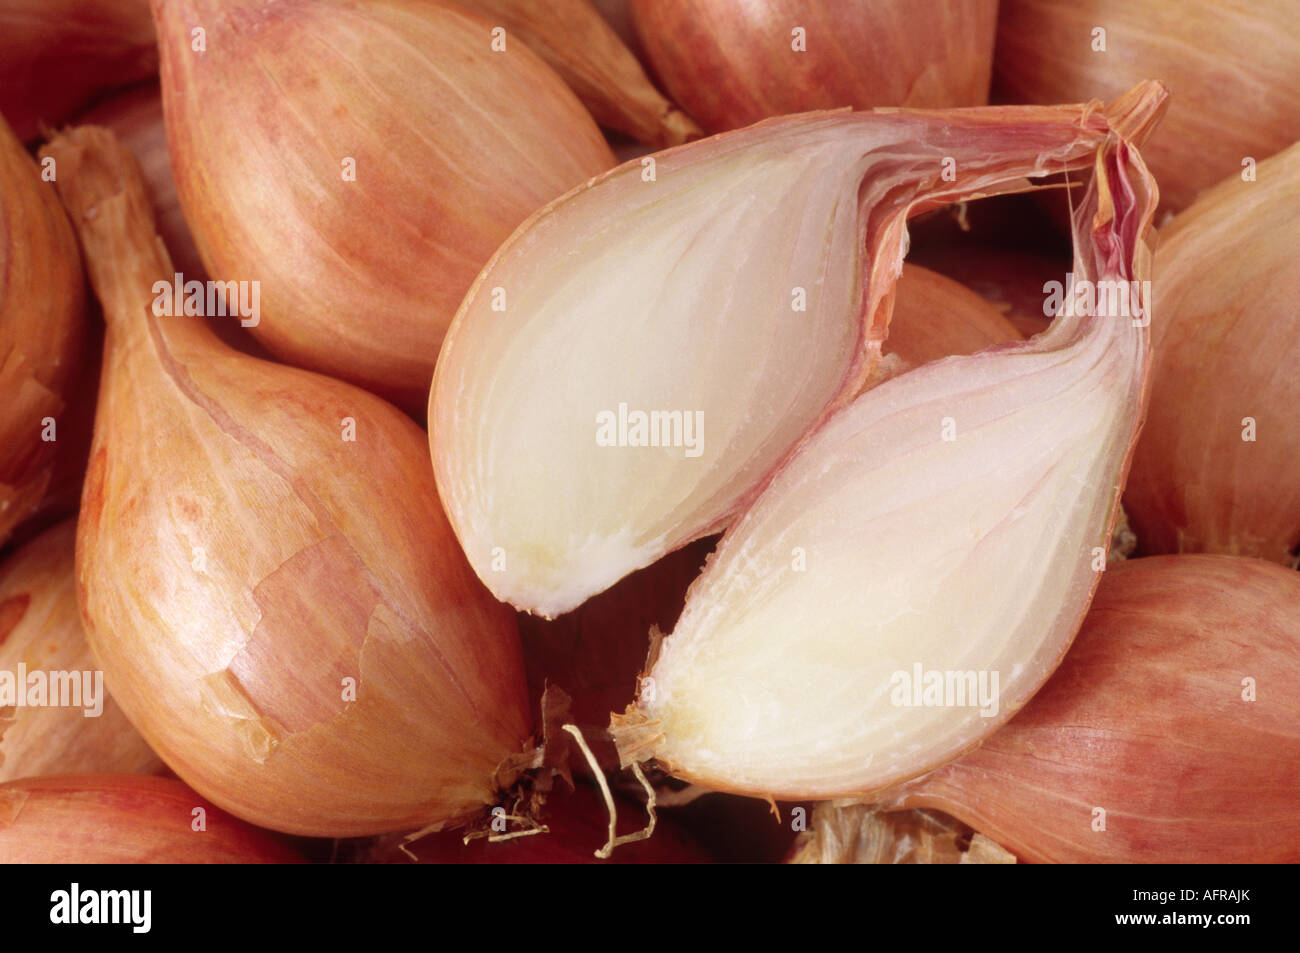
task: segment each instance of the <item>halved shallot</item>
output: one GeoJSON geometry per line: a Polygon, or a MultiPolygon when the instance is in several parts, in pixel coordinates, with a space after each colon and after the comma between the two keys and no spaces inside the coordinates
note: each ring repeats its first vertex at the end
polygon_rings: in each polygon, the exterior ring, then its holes
{"type": "Polygon", "coordinates": [[[614,721],[615,740],[625,763],[657,758],[676,776],[713,788],[773,798],[838,798],[880,790],[941,765],[981,742],[1026,702],[1056,667],[1077,631],[1102,572],[1132,446],[1141,425],[1148,381],[1149,230],[1158,194],[1132,143],[1112,134],[1097,154],[1093,180],[1076,216],[1075,288],[1049,330],[1026,342],[934,362],[869,390],[810,437],[723,539],[703,575],[692,587],[678,627],[656,647],[636,703],[614,721]]]}
{"type": "Polygon", "coordinates": [[[627,163],[542,210],[514,233],[479,276],[449,331],[430,396],[430,442],[442,499],[472,566],[498,598],[547,617],[566,612],[627,574],[694,539],[720,529],[747,506],[792,449],[818,424],[854,397],[877,363],[906,246],[907,216],[960,199],[1028,188],[1026,177],[1086,166],[1111,134],[1139,135],[1153,122],[1165,99],[1157,84],[1143,84],[1113,105],[985,108],[936,112],[814,113],[778,119],[627,163]]]}

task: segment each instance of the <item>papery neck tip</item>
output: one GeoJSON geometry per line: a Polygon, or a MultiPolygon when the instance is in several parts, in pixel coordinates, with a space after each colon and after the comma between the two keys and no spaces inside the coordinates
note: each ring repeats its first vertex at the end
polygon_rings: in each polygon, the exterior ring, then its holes
{"type": "Polygon", "coordinates": [[[1146,80],[1137,84],[1105,107],[1104,114],[1112,130],[1123,139],[1140,144],[1148,137],[1162,117],[1169,103],[1170,93],[1164,83],[1158,80],[1146,80]]]}

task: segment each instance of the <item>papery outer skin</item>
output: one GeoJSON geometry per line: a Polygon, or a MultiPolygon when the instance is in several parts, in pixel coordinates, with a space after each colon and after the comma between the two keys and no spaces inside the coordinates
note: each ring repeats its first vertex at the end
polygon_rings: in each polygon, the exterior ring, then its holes
{"type": "Polygon", "coordinates": [[[81,338],[85,331],[85,289],[76,240],[51,183],[42,181],[36,164],[0,116],[0,546],[17,525],[38,508],[51,479],[59,429],[68,425],[63,416],[67,394],[74,388],[82,357],[81,338]],[[54,419],[54,431],[48,429],[46,418],[54,419]]]}
{"type": "Polygon", "coordinates": [[[1300,138],[1300,18],[1291,0],[1074,0],[1000,0],[994,80],[994,101],[1051,103],[1091,96],[1105,98],[1117,95],[1144,77],[1158,76],[1172,92],[1168,115],[1142,152],[1160,186],[1163,208],[1177,212],[1192,204],[1198,192],[1241,170],[1245,156],[1263,160],[1300,138]],[[1105,30],[1106,51],[1094,51],[1097,27],[1105,30]]]}
{"type": "Polygon", "coordinates": [[[959,821],[940,813],[920,810],[881,812],[869,804],[820,802],[814,806],[811,829],[800,835],[788,863],[801,864],[925,864],[1016,863],[1016,858],[959,821]]]}
{"type": "MultiPolygon", "coordinates": [[[[57,525],[9,556],[0,567],[0,670],[17,681],[20,663],[28,674],[41,671],[48,685],[72,672],[81,686],[75,699],[82,707],[57,707],[59,691],[56,687],[45,696],[51,707],[35,707],[0,704],[0,783],[24,777],[102,772],[152,774],[163,766],[103,687],[102,675],[90,651],[80,621],[74,578],[75,518],[57,525]],[[85,687],[82,673],[100,674],[99,715],[86,716],[95,706],[81,693],[85,687]]],[[[26,683],[15,687],[26,696],[26,683]]]]}
{"type": "Polygon", "coordinates": [[[538,212],[498,251],[466,297],[444,344],[429,403],[430,443],[442,499],[471,564],[498,599],[547,617],[557,616],[667,552],[721,528],[756,495],[762,484],[802,437],[861,389],[879,355],[906,242],[907,215],[964,198],[1028,187],[1023,177],[1088,162],[1112,122],[1142,126],[1155,100],[1141,87],[1108,115],[1096,104],[1045,109],[991,108],[938,112],[816,113],[780,119],[666,151],[655,157],[655,181],[643,180],[645,165],[631,161],[538,212]],[[704,445],[693,459],[681,449],[597,446],[597,414],[616,412],[621,403],[632,409],[703,413],[704,445]],[[794,310],[794,288],[805,289],[807,312],[794,310]],[[955,159],[955,181],[944,181],[945,158],[955,159]],[[505,312],[496,307],[499,288],[507,294],[505,312]]]}
{"type": "Polygon", "coordinates": [[[354,836],[464,820],[494,798],[494,773],[531,734],[516,624],[475,580],[441,514],[420,429],[392,406],[350,385],[231,352],[196,318],[154,316],[152,283],[172,273],[156,240],[142,185],[128,152],[102,130],[86,127],[60,137],[46,149],[58,157],[60,193],[73,212],[108,321],[104,371],[77,545],[78,592],[88,635],[117,700],[150,744],[188,784],[230,812],[265,827],[312,836],[354,836]],[[356,440],[343,439],[350,420],[356,440]],[[344,698],[351,678],[355,700],[344,698]]]}
{"type": "MultiPolygon", "coordinates": [[[[386,836],[363,850],[354,862],[408,864],[413,862],[407,850],[422,864],[690,864],[713,863],[713,858],[670,816],[660,813],[654,834],[650,839],[619,846],[605,862],[593,856],[604,843],[608,833],[608,813],[603,799],[592,783],[579,782],[572,793],[565,789],[548,799],[540,821],[549,828],[548,832],[492,844],[485,835],[465,843],[463,832],[446,832],[425,836],[407,844],[403,835],[386,836]]],[[[645,825],[645,806],[633,799],[616,795],[620,834],[633,833],[645,825]]]]}
{"type": "Polygon", "coordinates": [[[23,141],[33,140],[45,129],[52,129],[88,105],[101,91],[146,79],[158,72],[158,54],[148,0],[5,0],[0,6],[0,112],[23,141]]]}
{"type": "Polygon", "coordinates": [[[0,786],[0,863],[98,864],[301,863],[302,857],[271,835],[225,813],[176,780],[135,775],[87,774],[18,780],[0,786]],[[193,829],[200,819],[194,812],[201,807],[204,829],[193,829]]]}
{"type": "MultiPolygon", "coordinates": [[[[1099,578],[1095,560],[1104,560],[1148,386],[1149,344],[1145,324],[1126,316],[1087,316],[1064,311],[1049,330],[1028,342],[935,362],[872,389],[814,433],[728,533],[692,590],[676,629],[664,642],[634,705],[613,723],[623,763],[657,757],[674,775],[708,787],[765,797],[814,798],[854,797],[891,786],[951,760],[983,740],[1025,703],[1056,667],[1076,632],[1099,578]],[[898,702],[896,672],[912,677],[918,665],[925,672],[970,672],[992,684],[993,704],[898,702]]],[[[1080,278],[1144,282],[1150,270],[1146,239],[1156,202],[1154,186],[1133,146],[1117,138],[1099,152],[1093,184],[1079,211],[1074,271],[1080,278]]]]}
{"type": "Polygon", "coordinates": [[[774,116],[817,109],[890,107],[945,108],[987,104],[993,60],[997,0],[836,0],[812,4],[795,0],[631,0],[634,22],[654,70],[676,101],[711,133],[734,129],[774,116]],[[794,29],[802,29],[804,49],[796,51],[794,29]]]}
{"type": "Polygon", "coordinates": [[[1143,549],[1150,553],[1205,552],[1252,556],[1293,565],[1300,540],[1300,487],[1294,478],[1300,451],[1300,377],[1295,373],[1300,355],[1300,144],[1258,164],[1256,181],[1244,181],[1236,174],[1206,194],[1169,224],[1156,259],[1156,308],[1162,319],[1153,327],[1155,389],[1147,428],[1139,442],[1125,498],[1143,549]]]}
{"type": "Polygon", "coordinates": [[[1039,862],[1170,863],[1263,863],[1300,861],[1300,588],[1300,575],[1260,560],[1229,556],[1179,555],[1132,560],[1108,569],[1080,634],[1058,672],[1020,714],[975,752],[887,796],[888,804],[937,808],[963,819],[1028,860],[1039,862]],[[1097,807],[1105,810],[1105,831],[1095,830],[1097,807]],[[1254,701],[1245,700],[1245,679],[1252,679],[1254,701]]]}
{"type": "Polygon", "coordinates": [[[152,0],[162,50],[162,83],[171,155],[182,207],[212,279],[261,281],[261,321],[250,330],[279,359],[358,384],[414,412],[423,410],[438,349],[447,325],[475,275],[515,226],[549,200],[615,164],[595,123],[565,84],[521,42],[493,53],[488,22],[444,3],[421,0],[152,0]],[[206,29],[206,52],[191,51],[191,30],[206,29]],[[355,180],[345,178],[347,159],[354,160],[355,180]]]}
{"type": "Polygon", "coordinates": [[[639,62],[589,0],[548,0],[542,5],[533,0],[458,0],[460,5],[515,34],[537,52],[576,93],[598,123],[656,147],[673,146],[704,135],[694,121],[665,98],[653,85],[639,62]]]}

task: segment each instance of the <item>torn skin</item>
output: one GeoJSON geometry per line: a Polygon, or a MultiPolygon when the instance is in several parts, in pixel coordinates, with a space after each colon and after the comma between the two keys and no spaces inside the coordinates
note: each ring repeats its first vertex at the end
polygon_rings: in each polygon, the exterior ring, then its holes
{"type": "Polygon", "coordinates": [[[360,657],[373,612],[383,599],[354,550],[341,535],[333,535],[299,552],[256,586],[253,596],[262,613],[259,623],[227,668],[259,714],[275,727],[273,734],[296,733],[338,715],[347,705],[340,687],[350,679],[354,694],[361,691],[360,657]],[[307,627],[321,636],[311,641],[281,639],[278,634],[296,625],[307,627]],[[332,590],[334,597],[326,603],[309,597],[313,593],[332,590]],[[285,691],[286,680],[293,689],[285,691]]]}

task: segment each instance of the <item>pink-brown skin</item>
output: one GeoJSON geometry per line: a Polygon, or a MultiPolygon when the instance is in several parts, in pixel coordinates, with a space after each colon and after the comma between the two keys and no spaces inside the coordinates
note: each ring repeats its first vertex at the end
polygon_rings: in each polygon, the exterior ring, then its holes
{"type": "Polygon", "coordinates": [[[23,141],[33,140],[45,129],[53,129],[89,104],[102,91],[140,81],[158,73],[158,54],[148,0],[6,0],[0,7],[0,111],[23,141]]]}
{"type": "MultiPolygon", "coordinates": [[[[491,844],[485,836],[464,844],[460,831],[426,836],[406,846],[420,863],[481,864],[685,864],[710,863],[713,859],[674,819],[671,811],[660,810],[655,831],[651,838],[617,847],[606,861],[593,856],[608,838],[608,812],[601,793],[592,785],[581,781],[572,793],[561,785],[548,802],[540,820],[550,831],[491,844]]],[[[387,837],[362,852],[356,861],[371,863],[412,863],[412,859],[401,850],[403,835],[387,837]]],[[[619,835],[634,833],[646,827],[647,817],[643,802],[616,795],[619,835]]]]}
{"type": "Polygon", "coordinates": [[[1147,427],[1139,442],[1124,500],[1142,549],[1150,553],[1204,552],[1253,556],[1293,566],[1300,537],[1300,483],[1294,477],[1300,452],[1300,284],[1300,144],[1258,164],[1258,181],[1245,182],[1236,174],[1205,194],[1166,228],[1155,262],[1152,336],[1154,389],[1147,427]]]}
{"type": "MultiPolygon", "coordinates": [[[[94,673],[98,671],[81,624],[74,577],[75,519],[69,519],[45,532],[0,564],[0,670],[16,678],[21,664],[30,673],[94,673]]],[[[0,783],[21,778],[76,773],[108,772],[150,774],[162,770],[162,764],[111,697],[100,695],[95,703],[83,695],[76,698],[80,705],[0,706],[0,783]]]]}
{"type": "Polygon", "coordinates": [[[85,328],[85,285],[75,237],[51,183],[42,180],[37,165],[0,115],[0,547],[16,527],[38,508],[52,479],[59,438],[68,424],[64,414],[69,393],[75,389],[82,359],[85,328]]]}
{"type": "Polygon", "coordinates": [[[645,60],[644,51],[634,29],[629,0],[591,0],[592,5],[615,32],[632,53],[640,60],[645,60]]]}
{"type": "Polygon", "coordinates": [[[1038,862],[1184,863],[1294,862],[1300,859],[1300,574],[1257,560],[1226,556],[1184,555],[1135,559],[1108,568],[1078,638],[1052,679],[1015,718],[975,752],[903,788],[888,804],[897,807],[931,807],[950,813],[1026,860],[1038,862]],[[1245,700],[1244,679],[1253,679],[1255,700],[1245,700]],[[1095,830],[1097,808],[1105,810],[1105,830],[1095,830]]]}
{"type": "Polygon", "coordinates": [[[149,743],[188,784],[232,813],[259,825],[310,836],[357,836],[467,820],[495,800],[496,771],[532,734],[514,615],[489,597],[466,563],[440,508],[421,430],[396,408],[343,382],[248,357],[225,347],[197,317],[154,315],[153,283],[173,273],[155,235],[142,180],[128,151],[104,130],[84,126],[59,137],[46,148],[59,161],[59,192],[73,215],[108,323],[103,377],[77,543],[78,592],[88,636],[116,699],[149,743]]]}
{"type": "Polygon", "coordinates": [[[949,356],[971,354],[995,345],[1022,340],[1022,336],[1011,322],[994,306],[960,283],[928,269],[905,263],[895,291],[894,312],[882,353],[895,355],[910,368],[949,356]]]}
{"type": "Polygon", "coordinates": [[[917,254],[909,254],[909,259],[919,266],[934,268],[947,277],[957,281],[991,305],[1025,339],[1048,329],[1052,317],[1043,314],[1046,296],[1043,290],[1045,283],[1053,281],[1064,283],[1066,274],[1071,270],[1069,250],[1057,254],[975,244],[924,250],[917,254]]]}
{"type": "Polygon", "coordinates": [[[162,89],[171,154],[180,202],[211,278],[260,281],[263,319],[252,331],[278,359],[362,386],[422,415],[441,339],[470,284],[499,244],[536,208],[614,164],[613,156],[590,115],[559,77],[522,42],[507,42],[506,53],[491,50],[490,22],[434,0],[152,0],[162,52],[162,89]],[[191,30],[205,28],[207,52],[192,52],[191,30]]]}
{"type": "Polygon", "coordinates": [[[994,83],[994,101],[1010,103],[1053,103],[1078,98],[1115,96],[1142,78],[1156,76],[1170,88],[1171,102],[1167,117],[1142,152],[1160,187],[1163,208],[1177,212],[1191,204],[1198,192],[1241,170],[1244,156],[1262,160],[1300,138],[1300,22],[1293,0],[1266,0],[1226,3],[1216,0],[1078,0],[1000,0],[994,83]],[[1093,51],[1095,28],[1105,29],[1106,51],[1093,51]]]}
{"type": "Polygon", "coordinates": [[[818,109],[891,107],[942,108],[987,104],[991,76],[997,0],[724,0],[631,0],[634,24],[653,69],[672,97],[710,133],[738,128],[772,116],[818,109]],[[804,50],[795,50],[794,29],[803,28],[804,50]]]}
{"type": "Polygon", "coordinates": [[[302,858],[277,838],[220,810],[178,781],[166,778],[108,774],[88,774],[19,780],[0,786],[0,864],[179,864],[302,863],[302,858]]]}
{"type": "Polygon", "coordinates": [[[598,123],[658,149],[679,144],[703,135],[698,126],[654,87],[634,54],[625,45],[617,32],[588,0],[459,0],[460,5],[521,38],[548,63],[579,97],[598,123]]]}

